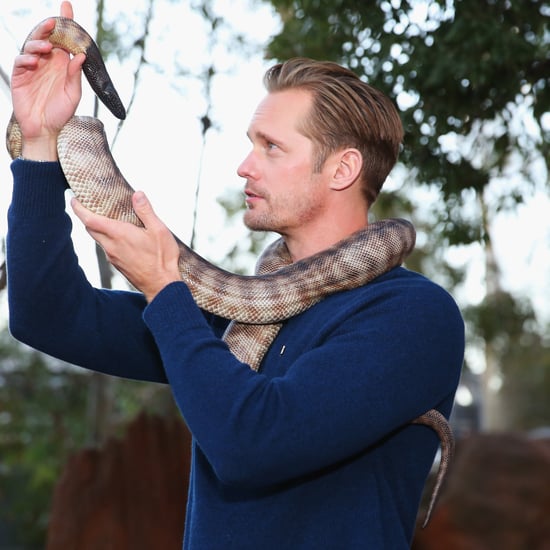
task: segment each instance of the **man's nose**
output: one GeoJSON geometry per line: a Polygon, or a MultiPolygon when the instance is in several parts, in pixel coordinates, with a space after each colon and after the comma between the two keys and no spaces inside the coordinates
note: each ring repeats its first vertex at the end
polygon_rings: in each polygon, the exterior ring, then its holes
{"type": "Polygon", "coordinates": [[[254,153],[252,150],[245,158],[238,167],[237,172],[238,175],[243,178],[255,178],[257,175],[257,169],[256,164],[254,160],[254,153]]]}

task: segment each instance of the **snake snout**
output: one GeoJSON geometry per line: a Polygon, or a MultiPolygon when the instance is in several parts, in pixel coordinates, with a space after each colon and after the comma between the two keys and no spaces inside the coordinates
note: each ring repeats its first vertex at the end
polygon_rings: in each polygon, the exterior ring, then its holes
{"type": "Polygon", "coordinates": [[[91,87],[97,96],[113,115],[121,120],[126,119],[126,110],[110,78],[98,46],[89,33],[71,18],[55,17],[56,24],[49,38],[50,42],[55,46],[63,49],[73,55],[85,52],[86,58],[82,66],[83,71],[91,87]]]}
{"type": "Polygon", "coordinates": [[[108,84],[102,91],[101,98],[104,103],[115,117],[123,121],[126,117],[126,110],[119,97],[117,92],[112,84],[108,84]]]}
{"type": "Polygon", "coordinates": [[[121,120],[126,119],[126,110],[118,94],[105,66],[95,43],[91,43],[86,53],[87,57],[83,65],[83,71],[91,87],[100,101],[105,105],[114,116],[121,120]]]}

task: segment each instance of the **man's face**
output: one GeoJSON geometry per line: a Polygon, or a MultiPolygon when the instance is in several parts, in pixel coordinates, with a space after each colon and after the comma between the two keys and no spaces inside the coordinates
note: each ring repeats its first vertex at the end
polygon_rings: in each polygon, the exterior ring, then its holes
{"type": "Polygon", "coordinates": [[[308,114],[311,103],[310,93],[303,90],[287,90],[268,94],[258,106],[252,118],[248,133],[253,148],[238,169],[238,175],[246,179],[245,190],[247,210],[244,216],[244,223],[252,230],[273,231],[285,236],[301,231],[316,222],[325,207],[326,186],[323,184],[326,174],[313,173],[313,142],[298,131],[298,123],[308,114]]]}

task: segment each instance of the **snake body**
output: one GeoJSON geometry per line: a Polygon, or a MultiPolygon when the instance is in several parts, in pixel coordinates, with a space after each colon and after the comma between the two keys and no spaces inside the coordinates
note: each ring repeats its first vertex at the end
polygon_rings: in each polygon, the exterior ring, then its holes
{"type": "MultiPolygon", "coordinates": [[[[410,223],[398,218],[373,223],[332,247],[306,259],[292,263],[283,240],[279,239],[267,248],[260,258],[256,276],[236,275],[212,265],[178,239],[180,254],[179,266],[182,279],[187,285],[199,307],[231,321],[224,338],[233,353],[256,370],[284,320],[301,313],[330,294],[363,285],[401,263],[414,247],[415,233],[410,223]]],[[[110,153],[102,122],[92,117],[72,117],[58,136],[58,156],[69,186],[83,205],[94,212],[116,219],[142,225],[132,208],[132,188],[122,175],[110,153]]],[[[126,112],[107,72],[96,44],[86,31],[71,19],[57,17],[55,26],[49,38],[53,45],[74,54],[82,52],[86,54],[83,71],[97,95],[116,117],[125,118],[126,112]]],[[[433,409],[410,422],[425,425],[435,430],[441,440],[441,459],[435,485],[424,523],[428,522],[453,453],[454,441],[448,422],[442,414],[433,409]]],[[[21,134],[13,114],[7,132],[7,147],[13,159],[21,154],[21,134]]]]}

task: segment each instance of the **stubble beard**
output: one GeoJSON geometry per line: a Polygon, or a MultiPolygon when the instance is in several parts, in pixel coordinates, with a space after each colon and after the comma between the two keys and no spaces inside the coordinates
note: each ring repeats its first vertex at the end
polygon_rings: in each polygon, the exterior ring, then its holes
{"type": "Polygon", "coordinates": [[[253,231],[258,231],[273,232],[283,236],[287,235],[296,229],[307,224],[318,216],[322,208],[320,204],[313,195],[307,195],[290,200],[284,201],[284,204],[264,204],[263,207],[270,206],[270,208],[264,209],[250,208],[246,210],[243,217],[243,221],[246,227],[253,231]]]}
{"type": "Polygon", "coordinates": [[[243,221],[248,230],[274,232],[283,236],[308,223],[319,216],[324,207],[322,196],[319,192],[317,179],[312,175],[311,179],[305,183],[302,192],[284,196],[280,195],[276,196],[265,194],[261,203],[246,210],[243,217],[243,221]]]}
{"type": "Polygon", "coordinates": [[[261,213],[255,212],[251,209],[245,211],[243,219],[244,224],[249,230],[256,231],[277,231],[273,228],[274,224],[273,221],[268,213],[261,213]]]}
{"type": "Polygon", "coordinates": [[[264,231],[268,232],[272,231],[277,232],[278,221],[275,213],[274,215],[273,207],[267,194],[265,194],[260,205],[252,206],[247,207],[243,217],[243,222],[248,229],[254,231],[264,231]]]}

